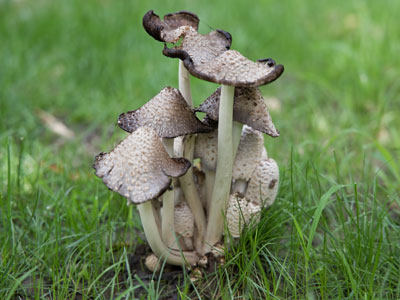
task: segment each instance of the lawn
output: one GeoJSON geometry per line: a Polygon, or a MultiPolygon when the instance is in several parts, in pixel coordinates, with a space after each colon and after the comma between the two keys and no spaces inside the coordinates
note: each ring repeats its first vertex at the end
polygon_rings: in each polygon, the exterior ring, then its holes
{"type": "MultiPolygon", "coordinates": [[[[161,279],[142,281],[130,269],[131,254],[145,241],[136,208],[126,206],[126,200],[106,188],[100,179],[95,177],[92,167],[95,154],[112,149],[126,134],[115,125],[119,114],[139,107],[168,85],[177,87],[178,61],[162,56],[162,46],[146,34],[141,23],[143,14],[152,8],[159,15],[184,9],[195,12],[200,18],[200,31],[204,33],[216,28],[231,32],[233,39],[232,47],[251,59],[271,57],[285,66],[285,73],[275,82],[261,88],[276,126],[282,135],[276,139],[265,137],[268,154],[278,162],[280,169],[279,194],[273,206],[262,214],[261,222],[255,227],[247,228],[241,239],[232,244],[226,254],[225,265],[192,284],[185,274],[177,290],[180,299],[400,299],[400,22],[400,2],[395,0],[369,1],[278,1],[266,0],[249,3],[242,1],[157,1],[0,0],[0,299],[133,299],[146,289],[149,299],[155,299],[166,291],[161,279]],[[67,130],[55,134],[53,117],[67,126],[67,130]]],[[[217,85],[192,78],[193,99],[197,105],[216,89],[217,85]]]]}

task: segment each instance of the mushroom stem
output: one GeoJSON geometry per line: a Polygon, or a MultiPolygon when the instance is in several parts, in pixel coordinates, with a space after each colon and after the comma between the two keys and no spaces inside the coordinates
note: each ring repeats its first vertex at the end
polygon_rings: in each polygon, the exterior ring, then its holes
{"type": "Polygon", "coordinates": [[[206,208],[207,212],[209,212],[213,190],[215,179],[215,170],[209,170],[205,168],[204,171],[206,176],[205,177],[206,195],[206,208]]]}
{"type": "Polygon", "coordinates": [[[242,179],[238,179],[233,183],[232,192],[230,193],[234,194],[235,193],[239,193],[243,195],[245,194],[247,188],[248,182],[246,180],[242,179]]]}
{"type": "Polygon", "coordinates": [[[219,110],[218,135],[217,166],[216,171],[216,175],[208,218],[208,222],[206,232],[204,243],[204,251],[209,252],[213,245],[220,241],[224,227],[224,216],[229,198],[229,195],[231,186],[233,162],[234,162],[233,151],[232,129],[233,125],[233,103],[235,86],[230,86],[222,85],[219,110]]]}
{"type": "Polygon", "coordinates": [[[166,259],[167,263],[180,266],[185,265],[195,265],[200,258],[193,252],[184,251],[180,252],[169,248],[164,244],[162,240],[156,223],[151,201],[147,201],[137,206],[140,215],[144,231],[148,242],[151,248],[155,255],[161,259],[166,259]]]}
{"type": "Polygon", "coordinates": [[[190,83],[190,79],[188,70],[185,67],[182,60],[179,60],[179,68],[178,72],[179,76],[178,75],[179,86],[179,90],[185,99],[188,105],[192,108],[193,108],[193,104],[191,94],[190,83]]]}
{"type": "MultiPolygon", "coordinates": [[[[200,254],[202,250],[202,245],[205,229],[206,227],[205,216],[200,197],[199,197],[194,180],[192,166],[184,175],[179,178],[183,193],[190,208],[193,214],[195,225],[197,229],[197,233],[195,241],[195,248],[200,254]]],[[[189,71],[184,67],[183,61],[179,60],[179,90],[190,107],[193,108],[193,104],[191,96],[189,71]]],[[[193,160],[193,156],[195,143],[195,135],[187,136],[187,137],[183,142],[184,153],[183,157],[191,161],[193,160]]]]}
{"type": "MultiPolygon", "coordinates": [[[[163,201],[162,218],[161,225],[162,239],[167,247],[178,249],[177,244],[175,241],[175,236],[174,231],[175,233],[174,222],[174,215],[175,199],[174,190],[167,190],[163,195],[163,201]]],[[[164,146],[170,157],[173,157],[173,151],[174,139],[168,139],[164,138],[163,141],[164,146]]]]}
{"type": "MultiPolygon", "coordinates": [[[[183,176],[179,177],[179,181],[187,203],[189,206],[192,212],[197,232],[194,243],[195,248],[198,253],[202,254],[202,244],[206,227],[205,216],[201,200],[198,194],[194,180],[193,172],[193,168],[191,166],[183,176]]],[[[193,161],[193,157],[195,142],[195,136],[191,135],[186,137],[186,143],[184,145],[184,150],[183,157],[193,161]]]]}
{"type": "Polygon", "coordinates": [[[240,142],[242,130],[243,124],[239,123],[240,122],[233,121],[232,137],[233,141],[233,158],[235,159],[238,148],[240,142]]]}

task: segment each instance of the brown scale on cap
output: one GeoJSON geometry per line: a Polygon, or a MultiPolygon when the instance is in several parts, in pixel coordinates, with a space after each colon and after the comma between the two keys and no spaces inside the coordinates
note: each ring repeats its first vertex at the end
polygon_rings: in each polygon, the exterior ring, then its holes
{"type": "Polygon", "coordinates": [[[253,173],[248,185],[245,196],[248,199],[254,203],[260,205],[267,207],[271,206],[275,200],[278,190],[279,174],[279,170],[278,166],[274,160],[269,158],[262,158],[253,173]]]}
{"type": "Polygon", "coordinates": [[[234,180],[241,179],[248,181],[261,158],[262,153],[264,148],[264,139],[262,133],[253,129],[250,127],[245,125],[243,128],[241,138],[235,160],[233,168],[233,173],[232,177],[234,180]]]}
{"type": "Polygon", "coordinates": [[[140,108],[136,110],[121,114],[118,119],[118,123],[119,127],[128,132],[132,132],[143,126],[151,127],[158,133],[159,137],[166,138],[173,138],[184,135],[189,134],[210,132],[212,129],[196,118],[194,111],[190,108],[181,94],[177,89],[171,87],[167,87],[140,108]]]}
{"type": "MultiPolygon", "coordinates": [[[[273,137],[279,137],[279,131],[275,128],[261,92],[258,88],[235,88],[235,92],[233,108],[233,120],[243,124],[245,124],[257,130],[267,134],[273,137]]],[[[195,111],[206,113],[208,118],[218,122],[219,105],[221,90],[219,87],[215,92],[204,101],[195,111]]]]}
{"type": "Polygon", "coordinates": [[[109,153],[100,153],[95,159],[94,167],[96,175],[102,179],[109,189],[117,192],[128,199],[128,202],[139,204],[158,197],[168,189],[171,183],[170,177],[179,177],[186,173],[191,164],[189,161],[183,158],[170,158],[156,132],[150,128],[145,127],[141,127],[127,137],[121,142],[109,153]]]}
{"type": "Polygon", "coordinates": [[[190,12],[186,11],[182,11],[168,14],[164,16],[164,20],[162,21],[159,16],[154,13],[152,9],[144,15],[143,20],[143,26],[148,34],[157,40],[163,42],[169,42],[171,43],[176,42],[187,28],[187,27],[191,27],[196,30],[198,29],[199,19],[196,15],[190,12]]]}

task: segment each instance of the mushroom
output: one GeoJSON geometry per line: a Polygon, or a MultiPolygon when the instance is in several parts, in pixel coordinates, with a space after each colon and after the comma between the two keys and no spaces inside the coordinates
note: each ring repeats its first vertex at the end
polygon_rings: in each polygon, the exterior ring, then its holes
{"type": "Polygon", "coordinates": [[[247,183],[252,175],[253,172],[261,158],[264,147],[264,140],[263,136],[261,132],[254,129],[247,125],[244,124],[241,137],[233,168],[232,181],[233,179],[233,192],[239,192],[244,194],[247,186],[247,183]]]}
{"type": "Polygon", "coordinates": [[[154,272],[159,272],[161,268],[159,260],[157,256],[152,253],[153,254],[148,255],[145,260],[145,265],[149,271],[154,272]]]}
{"type": "MultiPolygon", "coordinates": [[[[148,102],[138,109],[121,114],[118,119],[118,125],[125,131],[131,132],[142,126],[149,126],[156,130],[159,136],[163,138],[163,142],[168,153],[173,156],[173,138],[184,135],[202,132],[208,132],[213,129],[207,126],[197,119],[193,111],[188,105],[182,95],[177,89],[170,87],[166,87],[148,102]]],[[[172,247],[175,243],[175,239],[173,235],[174,229],[173,213],[174,211],[174,191],[167,191],[163,200],[162,235],[167,246],[172,247]]],[[[193,197],[186,197],[195,212],[196,226],[203,232],[202,228],[205,228],[205,216],[202,210],[195,210],[196,206],[193,202],[193,197]]],[[[181,184],[184,194],[186,188],[187,184],[181,184]]],[[[189,171],[191,175],[193,171],[189,171]]]]}
{"type": "Polygon", "coordinates": [[[183,238],[186,249],[193,249],[193,244],[191,239],[194,233],[194,220],[192,212],[189,206],[184,202],[179,202],[175,207],[174,213],[175,231],[177,234],[183,238]]]}
{"type": "MultiPolygon", "coordinates": [[[[150,246],[157,257],[166,257],[167,262],[176,265],[182,265],[183,261],[180,253],[165,246],[161,238],[159,230],[156,222],[152,205],[150,200],[157,198],[163,194],[170,186],[172,179],[169,177],[178,177],[184,175],[192,163],[182,158],[170,158],[159,138],[157,134],[152,128],[146,127],[140,127],[128,136],[109,153],[101,153],[96,157],[94,165],[95,174],[100,177],[109,189],[117,192],[128,199],[128,204],[133,203],[137,205],[141,218],[146,237],[150,246]]],[[[193,265],[198,259],[197,255],[191,251],[183,253],[184,260],[193,265]]]]}
{"type": "Polygon", "coordinates": [[[226,216],[228,230],[232,237],[236,238],[240,237],[241,233],[243,229],[244,225],[249,224],[251,218],[257,216],[261,212],[260,206],[250,202],[248,199],[238,193],[230,194],[226,216]]]}
{"type": "Polygon", "coordinates": [[[245,197],[253,203],[261,206],[266,208],[272,205],[275,200],[278,191],[279,179],[279,168],[274,159],[264,157],[260,161],[254,171],[248,184],[247,191],[246,189],[245,197]]]}

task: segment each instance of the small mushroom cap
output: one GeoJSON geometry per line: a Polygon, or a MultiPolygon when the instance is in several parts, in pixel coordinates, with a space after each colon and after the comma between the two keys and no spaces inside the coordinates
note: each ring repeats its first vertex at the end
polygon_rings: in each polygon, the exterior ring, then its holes
{"type": "Polygon", "coordinates": [[[279,179],[279,170],[278,166],[274,160],[270,158],[262,158],[253,173],[248,185],[245,196],[249,200],[254,203],[260,205],[264,207],[268,207],[272,205],[275,200],[278,191],[279,179]]]}
{"type": "MultiPolygon", "coordinates": [[[[235,88],[234,102],[233,107],[233,120],[243,124],[249,125],[250,127],[274,137],[279,137],[279,131],[275,128],[261,92],[258,88],[235,88]]],[[[221,92],[221,88],[218,88],[215,92],[204,101],[195,111],[206,113],[208,118],[218,122],[220,96],[221,92]]]]}
{"type": "Polygon", "coordinates": [[[183,158],[170,158],[157,134],[153,129],[146,127],[142,127],[137,130],[128,136],[121,142],[109,153],[101,153],[96,156],[94,165],[95,173],[98,177],[102,178],[107,187],[112,190],[117,192],[128,199],[128,203],[130,202],[138,204],[157,198],[167,190],[171,183],[170,177],[178,177],[184,175],[191,165],[189,161],[183,158]]]}
{"type": "Polygon", "coordinates": [[[198,134],[196,139],[196,143],[194,153],[194,158],[200,158],[202,167],[207,170],[211,171],[216,170],[217,158],[218,133],[218,130],[213,130],[212,132],[203,134],[198,134]]]}
{"type": "Polygon", "coordinates": [[[257,131],[246,125],[244,125],[242,131],[241,139],[239,145],[237,153],[235,159],[233,169],[233,174],[232,176],[233,180],[242,179],[248,181],[252,175],[254,170],[261,159],[262,151],[264,148],[264,140],[263,136],[261,132],[257,131]]]}
{"type": "Polygon", "coordinates": [[[198,30],[199,19],[196,15],[190,12],[186,11],[180,11],[175,13],[171,13],[164,16],[164,20],[162,21],[159,16],[154,13],[152,9],[144,15],[143,20],[143,26],[148,34],[157,40],[163,42],[176,42],[182,34],[187,28],[185,27],[192,27],[194,30],[198,30]]]}
{"type": "MultiPolygon", "coordinates": [[[[249,203],[249,200],[237,193],[233,193],[235,194],[230,195],[226,216],[228,229],[230,234],[235,238],[240,237],[242,231],[245,224],[249,224],[253,217],[259,217],[259,213],[261,210],[259,205],[253,203],[249,203]]],[[[256,220],[259,221],[259,219],[256,220]]]]}
{"type": "Polygon", "coordinates": [[[145,126],[153,128],[161,138],[172,138],[188,134],[210,132],[212,129],[197,119],[193,110],[188,105],[182,95],[177,89],[171,87],[167,87],[162,90],[154,97],[140,108],[120,115],[118,119],[118,123],[119,127],[128,132],[134,132],[137,128],[145,126]]]}
{"type": "Polygon", "coordinates": [[[149,271],[153,272],[157,272],[161,269],[161,265],[158,258],[155,254],[151,253],[153,254],[148,255],[145,260],[145,265],[149,271]]]}
{"type": "Polygon", "coordinates": [[[193,215],[188,205],[184,202],[180,202],[175,206],[174,215],[174,221],[175,231],[177,234],[187,238],[189,238],[193,236],[194,228],[194,220],[193,215]]]}

